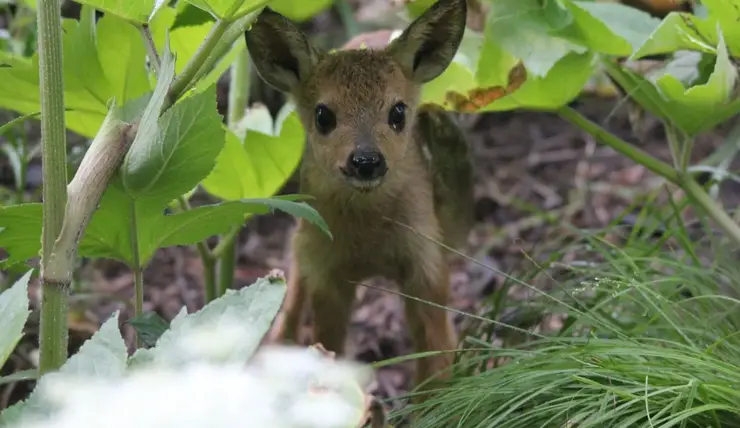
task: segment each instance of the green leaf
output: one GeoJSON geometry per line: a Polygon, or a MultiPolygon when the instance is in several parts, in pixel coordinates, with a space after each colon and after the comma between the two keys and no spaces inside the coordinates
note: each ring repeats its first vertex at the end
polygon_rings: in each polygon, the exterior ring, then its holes
{"type": "Polygon", "coordinates": [[[106,15],[97,22],[97,52],[101,63],[105,65],[103,71],[110,85],[108,97],[115,96],[117,104],[122,105],[129,101],[137,98],[151,90],[149,79],[146,67],[146,49],[139,33],[135,27],[124,20],[114,15],[106,15]]]}
{"type": "MultiPolygon", "coordinates": [[[[467,29],[460,48],[453,62],[442,75],[425,85],[422,90],[422,102],[437,104],[449,110],[469,112],[476,111],[501,111],[521,108],[554,109],[566,104],[578,96],[595,69],[594,55],[590,53],[583,54],[569,53],[555,63],[543,78],[526,73],[520,73],[521,64],[519,59],[506,51],[496,40],[493,34],[486,33],[484,36],[467,29]]],[[[486,32],[492,28],[489,21],[486,32]]]]}
{"type": "Polygon", "coordinates": [[[108,12],[121,18],[138,23],[147,23],[150,17],[155,11],[155,4],[165,2],[155,2],[155,0],[78,0],[79,3],[90,5],[105,12],[108,12]]]}
{"type": "Polygon", "coordinates": [[[150,24],[150,28],[155,45],[159,51],[164,51],[165,44],[169,43],[169,47],[172,53],[176,56],[177,60],[175,71],[179,73],[181,72],[198,49],[210,31],[214,23],[210,22],[195,26],[180,27],[170,30],[177,16],[177,11],[171,7],[162,7],[157,13],[150,24]]]}
{"type": "Polygon", "coordinates": [[[152,233],[156,233],[155,241],[159,247],[194,244],[214,235],[225,233],[232,225],[242,223],[246,214],[268,214],[276,209],[305,220],[318,227],[331,238],[332,236],[325,221],[315,209],[306,203],[287,200],[283,198],[271,198],[269,199],[245,199],[238,201],[230,201],[215,205],[203,206],[178,214],[162,217],[152,233]]]}
{"type": "Polygon", "coordinates": [[[730,62],[724,45],[721,40],[714,69],[706,83],[686,88],[680,80],[673,76],[665,74],[656,78],[655,83],[626,68],[605,60],[604,66],[612,78],[646,110],[677,127],[687,134],[692,135],[711,129],[740,112],[740,99],[731,99],[731,94],[737,80],[737,72],[730,62]]]}
{"type": "Polygon", "coordinates": [[[196,313],[184,315],[183,311],[172,322],[169,329],[159,339],[154,347],[149,349],[139,349],[132,358],[131,365],[152,364],[172,367],[196,361],[243,363],[250,358],[259,345],[282,304],[287,288],[283,279],[265,277],[258,280],[253,284],[237,291],[229,290],[222,296],[212,301],[196,313]]]}
{"type": "Polygon", "coordinates": [[[313,0],[309,1],[301,0],[271,0],[269,3],[270,8],[294,21],[300,22],[308,20],[317,14],[325,10],[331,6],[334,0],[313,0]]]}
{"type": "Polygon", "coordinates": [[[117,378],[124,375],[126,368],[128,353],[125,343],[118,328],[118,312],[116,311],[89,340],[84,343],[76,354],[69,358],[57,372],[50,372],[40,377],[34,390],[25,401],[19,403],[2,413],[2,422],[7,426],[20,419],[51,416],[54,406],[42,392],[46,385],[55,378],[66,375],[80,375],[106,379],[117,378]]]}
{"type": "Polygon", "coordinates": [[[580,1],[562,0],[574,17],[574,23],[562,30],[551,32],[551,34],[563,37],[587,46],[593,51],[605,54],[619,56],[629,56],[647,40],[660,23],[660,20],[641,10],[618,3],[610,3],[587,1],[580,1]]]}
{"type": "Polygon", "coordinates": [[[18,371],[5,376],[0,377],[0,385],[20,382],[32,380],[36,380],[38,376],[38,370],[34,369],[28,369],[26,370],[18,371]]]}
{"type": "Polygon", "coordinates": [[[716,27],[708,20],[702,20],[694,15],[672,12],[667,15],[656,29],[645,42],[636,51],[630,59],[637,59],[652,55],[670,53],[680,50],[694,50],[714,54],[717,41],[716,27]]]}
{"type": "Polygon", "coordinates": [[[228,19],[238,16],[242,16],[253,11],[269,2],[269,0],[185,0],[189,3],[211,14],[215,17],[221,19],[228,19]]]}
{"type": "MultiPolygon", "coordinates": [[[[713,26],[718,22],[723,36],[726,41],[728,49],[734,56],[740,56],[740,3],[736,0],[702,0],[702,4],[708,9],[708,20],[713,26]]],[[[716,43],[718,34],[711,40],[716,43]]]]}
{"type": "Polygon", "coordinates": [[[7,258],[0,262],[0,268],[5,269],[10,265],[22,262],[38,256],[41,248],[42,210],[42,203],[27,203],[0,208],[0,245],[8,254],[7,258]]]}
{"type": "Polygon", "coordinates": [[[146,312],[128,320],[128,322],[135,330],[145,346],[153,346],[162,334],[169,328],[169,324],[164,320],[155,312],[146,312]]]}
{"type": "Polygon", "coordinates": [[[500,0],[490,3],[490,10],[487,25],[487,32],[494,41],[500,44],[503,49],[516,58],[521,59],[529,73],[537,77],[544,77],[556,63],[570,53],[585,53],[587,49],[564,38],[551,36],[550,31],[564,28],[571,23],[572,17],[555,2],[546,2],[542,3],[538,0],[500,0]]]}
{"type": "MultiPolygon", "coordinates": [[[[113,15],[106,15],[95,25],[94,10],[84,5],[79,22],[73,19],[63,19],[63,30],[65,105],[67,109],[65,120],[67,128],[90,139],[95,136],[107,113],[107,103],[114,96],[120,104],[140,96],[150,89],[145,67],[144,48],[139,33],[131,24],[113,15]]],[[[40,111],[38,69],[38,54],[29,59],[14,57],[6,57],[0,54],[1,62],[7,62],[11,67],[0,68],[0,107],[23,113],[31,113],[40,111]]]]}
{"type": "Polygon", "coordinates": [[[0,367],[2,367],[22,337],[25,324],[30,313],[29,307],[28,290],[28,285],[32,272],[29,270],[8,289],[0,294],[0,331],[3,331],[0,335],[0,367]]]}
{"type": "Polygon", "coordinates": [[[34,112],[20,116],[0,126],[0,136],[2,136],[11,129],[18,124],[25,122],[29,119],[34,118],[40,115],[40,111],[36,111],[38,112],[34,112]]]}
{"type": "Polygon", "coordinates": [[[246,133],[246,138],[241,138],[232,131],[226,131],[226,139],[224,147],[217,160],[216,166],[202,183],[206,191],[222,199],[231,200],[255,197],[265,197],[270,196],[280,189],[295,170],[301,160],[305,139],[305,132],[295,112],[289,112],[284,121],[273,129],[273,120],[266,107],[260,105],[249,110],[240,125],[242,129],[239,133],[246,133]]]}
{"type": "Polygon", "coordinates": [[[174,58],[166,43],[160,73],[160,77],[152,97],[145,111],[136,137],[121,166],[122,182],[128,195],[134,199],[148,199],[155,203],[164,202],[165,204],[190,190],[197,184],[201,177],[205,177],[213,167],[213,162],[223,146],[224,132],[221,126],[221,117],[217,111],[215,86],[201,93],[187,98],[173,106],[160,116],[161,109],[174,76],[175,65],[174,58]],[[192,179],[183,179],[184,176],[195,177],[192,179]]]}
{"type": "Polygon", "coordinates": [[[706,84],[698,85],[688,88],[677,78],[669,74],[665,74],[656,80],[656,84],[664,96],[679,104],[685,109],[692,112],[691,116],[699,122],[703,121],[715,114],[719,105],[726,105],[730,102],[737,83],[738,72],[730,59],[724,42],[724,38],[720,37],[714,69],[706,84]]]}
{"type": "MultiPolygon", "coordinates": [[[[100,378],[115,378],[124,375],[128,356],[127,348],[118,326],[119,314],[117,310],[100,328],[93,336],[82,345],[77,353],[68,359],[60,369],[58,373],[66,374],[85,375],[100,378]]],[[[43,382],[44,375],[41,379],[43,382]]]]}

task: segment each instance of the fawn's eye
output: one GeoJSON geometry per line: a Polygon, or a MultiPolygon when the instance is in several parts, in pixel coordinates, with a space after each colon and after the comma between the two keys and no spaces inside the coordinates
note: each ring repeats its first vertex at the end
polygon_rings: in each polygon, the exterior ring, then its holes
{"type": "Polygon", "coordinates": [[[336,126],[336,118],[334,113],[325,105],[320,104],[315,107],[315,120],[316,126],[318,130],[321,134],[326,134],[332,131],[336,126]]]}
{"type": "Polygon", "coordinates": [[[389,126],[396,132],[400,132],[404,129],[405,123],[405,118],[406,106],[403,102],[399,102],[394,105],[389,111],[388,122],[389,126]]]}

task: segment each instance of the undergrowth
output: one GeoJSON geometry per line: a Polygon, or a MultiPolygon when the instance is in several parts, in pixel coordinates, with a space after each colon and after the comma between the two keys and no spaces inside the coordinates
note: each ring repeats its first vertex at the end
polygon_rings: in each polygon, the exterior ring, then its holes
{"type": "MultiPolygon", "coordinates": [[[[433,397],[418,405],[410,405],[392,415],[398,419],[416,412],[414,427],[516,428],[555,427],[740,427],[740,299],[740,269],[730,259],[735,249],[702,222],[687,223],[679,214],[685,205],[672,202],[669,209],[643,208],[635,225],[628,227],[617,224],[600,231],[581,231],[578,239],[558,254],[576,252],[578,261],[564,265],[555,257],[538,272],[551,282],[547,292],[537,291],[533,300],[519,305],[543,309],[540,318],[558,316],[564,321],[550,332],[529,330],[532,340],[499,344],[487,335],[498,314],[494,311],[467,338],[452,381],[437,389],[433,397]]],[[[513,286],[533,287],[526,282],[513,279],[513,286]]]]}

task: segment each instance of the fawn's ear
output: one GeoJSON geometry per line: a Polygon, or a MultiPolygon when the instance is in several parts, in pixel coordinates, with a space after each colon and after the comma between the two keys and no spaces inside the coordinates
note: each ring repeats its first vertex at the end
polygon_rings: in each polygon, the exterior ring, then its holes
{"type": "Polygon", "coordinates": [[[387,47],[387,51],[399,62],[408,78],[419,83],[425,83],[439,76],[449,65],[458,49],[462,39],[466,23],[467,7],[466,0],[439,0],[420,16],[397,38],[387,47]]]}
{"type": "Polygon", "coordinates": [[[318,60],[319,52],[311,45],[306,37],[296,25],[285,17],[266,6],[253,23],[250,29],[245,32],[245,37],[248,51],[255,67],[260,76],[270,85],[283,92],[292,92],[295,88],[305,77],[318,60]]]}

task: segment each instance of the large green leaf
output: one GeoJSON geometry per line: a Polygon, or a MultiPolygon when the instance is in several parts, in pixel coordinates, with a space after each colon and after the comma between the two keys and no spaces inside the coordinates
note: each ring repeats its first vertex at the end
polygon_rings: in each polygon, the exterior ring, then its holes
{"type": "Polygon", "coordinates": [[[262,6],[269,3],[269,0],[185,0],[189,3],[202,9],[216,17],[221,19],[226,18],[231,18],[237,16],[242,16],[253,11],[262,6]]]}
{"type": "Polygon", "coordinates": [[[606,69],[619,85],[644,108],[659,117],[671,123],[689,135],[693,135],[711,129],[740,112],[740,99],[731,99],[737,84],[737,72],[730,60],[722,39],[716,49],[718,54],[713,71],[706,83],[686,87],[677,77],[667,74],[657,76],[653,82],[626,68],[610,62],[605,62],[606,69]]]}
{"type": "MultiPolygon", "coordinates": [[[[69,19],[63,19],[63,30],[65,106],[68,110],[65,116],[66,127],[90,139],[95,136],[107,113],[107,103],[112,97],[116,97],[118,104],[123,105],[126,101],[137,98],[150,90],[145,67],[144,49],[139,33],[130,23],[113,15],[103,17],[96,27],[93,8],[86,6],[82,9],[80,21],[69,19]]],[[[29,59],[0,55],[0,59],[11,67],[0,67],[0,107],[23,113],[31,113],[40,111],[38,65],[38,54],[29,59]]]]}
{"type": "Polygon", "coordinates": [[[24,327],[30,312],[29,308],[28,289],[28,285],[32,272],[29,270],[8,289],[0,294],[0,332],[0,367],[2,367],[22,337],[24,327]]]}
{"type": "Polygon", "coordinates": [[[0,261],[0,269],[6,269],[11,265],[39,256],[41,245],[42,204],[38,203],[19,204],[0,208],[0,245],[8,254],[6,259],[0,261]]]}
{"type": "Polygon", "coordinates": [[[181,72],[198,49],[210,31],[214,23],[208,22],[198,25],[180,27],[170,30],[177,16],[177,9],[166,6],[158,10],[151,23],[150,28],[155,45],[159,51],[163,51],[167,41],[170,49],[177,59],[177,62],[175,70],[177,74],[181,72]]]}
{"type": "Polygon", "coordinates": [[[225,145],[212,172],[201,184],[210,193],[223,199],[230,200],[258,197],[268,197],[281,188],[300,162],[304,146],[305,134],[302,126],[296,114],[285,109],[281,113],[288,113],[284,120],[273,127],[273,120],[265,106],[258,106],[249,110],[242,124],[243,130],[238,133],[246,136],[241,137],[231,131],[227,131],[225,145]]]}
{"type": "Polygon", "coordinates": [[[581,90],[594,71],[594,56],[590,53],[580,54],[572,52],[557,61],[544,77],[531,75],[528,70],[524,71],[520,59],[505,50],[490,31],[494,21],[490,21],[486,29],[485,37],[468,29],[461,46],[453,62],[444,73],[423,87],[422,102],[438,104],[450,110],[471,112],[476,111],[499,111],[523,108],[554,109],[566,104],[579,95],[581,90]]]}
{"type": "Polygon", "coordinates": [[[572,23],[573,18],[567,10],[563,9],[554,1],[543,3],[537,0],[498,0],[491,3],[487,26],[487,31],[492,39],[501,45],[504,50],[513,56],[521,60],[529,73],[537,77],[544,77],[557,62],[572,52],[583,54],[588,49],[561,37],[554,37],[550,32],[565,28],[572,23]]]}
{"type": "Polygon", "coordinates": [[[97,22],[97,49],[101,64],[104,64],[103,71],[110,85],[108,97],[114,96],[118,105],[123,105],[127,102],[137,98],[151,90],[150,84],[146,68],[146,50],[138,30],[132,25],[114,15],[106,15],[97,22]]]}
{"type": "Polygon", "coordinates": [[[632,56],[633,59],[639,59],[650,55],[670,53],[680,50],[695,50],[708,53],[715,53],[715,47],[718,42],[716,28],[710,20],[702,19],[694,15],[672,12],[665,18],[645,42],[632,56]]]}
{"type": "Polygon", "coordinates": [[[287,288],[284,279],[265,277],[252,284],[237,291],[229,290],[222,296],[212,301],[196,313],[185,315],[184,310],[173,319],[168,330],[162,334],[153,348],[147,349],[139,349],[131,359],[132,367],[152,364],[173,367],[195,361],[204,361],[218,363],[244,363],[252,356],[271,324],[282,304],[287,288]]]}
{"type": "Polygon", "coordinates": [[[119,378],[125,373],[128,353],[125,343],[118,328],[118,312],[115,312],[88,341],[84,343],[77,353],[68,359],[58,372],[52,372],[44,375],[39,379],[36,387],[26,400],[17,404],[3,412],[0,426],[11,426],[19,420],[26,418],[51,417],[55,409],[54,404],[50,402],[45,394],[49,384],[57,378],[67,375],[78,375],[103,379],[119,378]]]}
{"type": "MultiPolygon", "coordinates": [[[[740,1],[736,0],[702,0],[702,4],[708,9],[708,21],[714,26],[718,23],[729,50],[734,56],[740,56],[740,1]]],[[[716,43],[717,39],[715,38],[711,40],[716,43]]]]}
{"type": "Polygon", "coordinates": [[[162,1],[148,0],[76,0],[80,3],[90,5],[103,11],[134,22],[141,23],[147,23],[155,10],[155,4],[162,4],[162,1]]]}
{"type": "Polygon", "coordinates": [[[120,377],[125,373],[128,355],[127,348],[119,329],[119,314],[117,310],[100,328],[94,335],[81,346],[78,352],[74,355],[60,368],[59,372],[63,374],[81,374],[97,378],[113,378],[120,377]]]}
{"type": "Polygon", "coordinates": [[[608,3],[602,2],[562,0],[574,18],[573,23],[561,30],[550,32],[555,36],[560,36],[586,46],[593,51],[605,54],[623,56],[629,56],[647,40],[660,23],[659,19],[654,18],[647,13],[635,8],[618,3],[608,3]]]}

